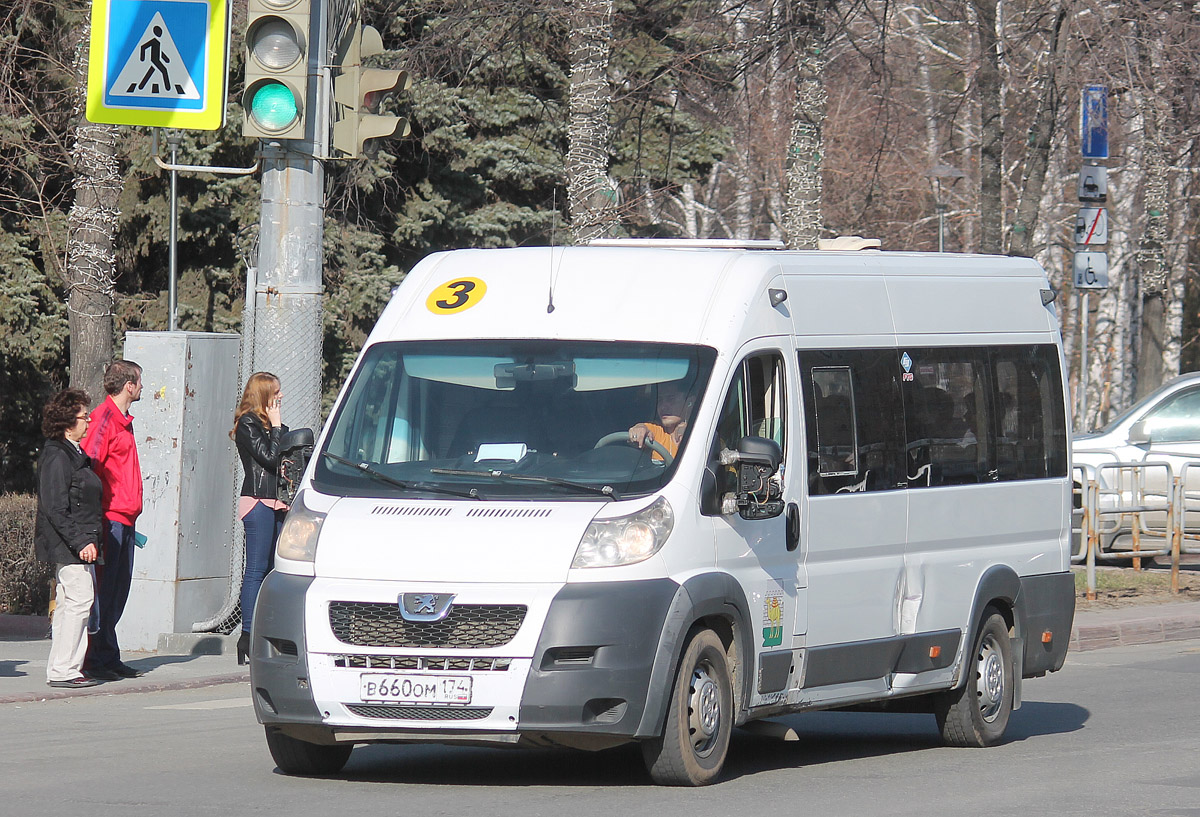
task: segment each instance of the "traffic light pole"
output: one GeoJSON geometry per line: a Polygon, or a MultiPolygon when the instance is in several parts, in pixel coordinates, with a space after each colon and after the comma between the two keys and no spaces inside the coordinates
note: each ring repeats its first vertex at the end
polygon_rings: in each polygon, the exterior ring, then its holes
{"type": "Polygon", "coordinates": [[[327,117],[322,112],[327,108],[327,3],[312,3],[308,63],[306,138],[262,141],[262,196],[256,283],[254,296],[253,370],[274,372],[280,378],[285,395],[282,416],[287,426],[319,429],[321,404],[324,192],[324,169],[319,157],[327,154],[327,117]]]}
{"type": "Polygon", "coordinates": [[[253,369],[273,372],[280,377],[286,397],[283,406],[283,421],[291,427],[320,428],[320,392],[322,325],[322,293],[324,198],[324,177],[322,164],[309,153],[294,151],[277,143],[264,145],[261,215],[254,311],[256,316],[253,351],[253,369]]]}

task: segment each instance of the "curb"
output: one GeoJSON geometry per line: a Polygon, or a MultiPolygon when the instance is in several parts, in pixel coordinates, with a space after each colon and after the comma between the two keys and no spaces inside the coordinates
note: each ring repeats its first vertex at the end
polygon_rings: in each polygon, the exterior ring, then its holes
{"type": "Polygon", "coordinates": [[[92,697],[191,689],[225,684],[249,682],[250,676],[248,672],[239,673],[179,681],[166,682],[132,683],[128,681],[110,682],[80,690],[61,690],[50,688],[47,692],[26,693],[9,696],[0,696],[0,704],[35,702],[81,697],[92,697]]]}
{"type": "Polygon", "coordinates": [[[50,619],[46,616],[35,616],[4,614],[0,614],[0,638],[41,639],[48,638],[50,627],[50,619]]]}
{"type": "Polygon", "coordinates": [[[1188,603],[1180,605],[1163,605],[1158,614],[1146,614],[1150,608],[1139,608],[1137,617],[1103,612],[1092,614],[1088,623],[1076,623],[1072,630],[1068,651],[1087,651],[1109,647],[1200,639],[1200,604],[1188,603]]]}

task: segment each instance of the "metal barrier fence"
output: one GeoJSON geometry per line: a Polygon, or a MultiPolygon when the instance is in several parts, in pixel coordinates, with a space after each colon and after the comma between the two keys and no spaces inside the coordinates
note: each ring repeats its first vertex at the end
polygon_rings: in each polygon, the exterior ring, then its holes
{"type": "Polygon", "coordinates": [[[1169,556],[1171,563],[1171,590],[1179,593],[1179,566],[1181,553],[1200,553],[1200,533],[1200,462],[1184,462],[1177,476],[1170,462],[1107,462],[1099,466],[1079,465],[1074,466],[1075,499],[1073,563],[1087,565],[1087,599],[1096,598],[1095,568],[1097,560],[1131,560],[1135,570],[1141,570],[1143,560],[1169,556]],[[1197,476],[1188,490],[1189,472],[1194,466],[1197,476]]]}

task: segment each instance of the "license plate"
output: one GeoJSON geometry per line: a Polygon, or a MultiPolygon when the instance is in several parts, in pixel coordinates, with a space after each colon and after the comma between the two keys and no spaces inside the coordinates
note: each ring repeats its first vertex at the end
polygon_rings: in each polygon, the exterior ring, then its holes
{"type": "Polygon", "coordinates": [[[360,675],[360,699],[364,701],[399,703],[470,704],[472,695],[472,678],[464,676],[417,674],[365,674],[360,675]]]}

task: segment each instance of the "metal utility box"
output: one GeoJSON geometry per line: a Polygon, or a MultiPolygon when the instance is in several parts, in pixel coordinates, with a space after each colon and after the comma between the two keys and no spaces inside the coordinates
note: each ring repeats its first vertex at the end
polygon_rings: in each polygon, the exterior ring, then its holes
{"type": "Polygon", "coordinates": [[[217,614],[229,596],[234,505],[234,445],[229,436],[238,397],[238,370],[240,343],[239,335],[183,332],[128,332],[122,356],[142,366],[143,388],[141,400],[130,408],[143,477],[144,507],[135,529],[146,537],[146,545],[135,553],[133,582],[127,606],[117,629],[122,649],[155,650],[163,633],[191,633],[192,624],[217,614]]]}

